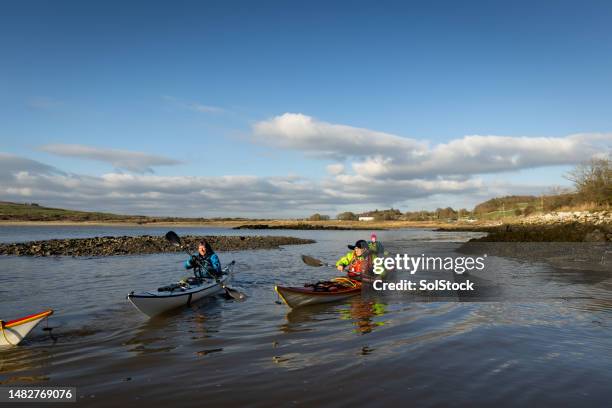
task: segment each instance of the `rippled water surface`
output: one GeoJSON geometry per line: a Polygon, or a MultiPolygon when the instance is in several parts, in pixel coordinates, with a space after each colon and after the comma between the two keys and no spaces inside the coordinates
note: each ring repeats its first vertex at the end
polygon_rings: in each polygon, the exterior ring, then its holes
{"type": "MultiPolygon", "coordinates": [[[[275,284],[297,285],[335,275],[333,269],[308,267],[299,260],[303,252],[331,263],[346,250],[346,244],[364,236],[366,231],[236,231],[220,229],[175,229],[180,234],[249,234],[288,235],[316,239],[316,244],[246,252],[220,252],[221,261],[237,260],[234,284],[250,297],[243,304],[215,297],[160,318],[148,320],[124,299],[129,290],[153,289],[187,275],[180,267],[185,256],[173,254],[95,258],[46,258],[0,257],[0,318],[9,319],[51,307],[56,311],[49,323],[56,341],[40,325],[19,347],[0,350],[0,383],[77,386],[80,400],[92,405],[146,401],[198,406],[228,402],[253,406],[325,404],[331,406],[393,403],[418,406],[539,404],[609,406],[612,378],[611,280],[609,272],[590,275],[585,271],[555,270],[545,264],[498,260],[503,285],[546,287],[547,292],[565,294],[545,301],[467,302],[440,302],[412,301],[405,297],[368,294],[344,302],[292,311],[276,303],[275,284]]],[[[160,235],[167,231],[153,228],[71,227],[0,227],[0,242],[40,239],[108,235],[160,235]]],[[[443,233],[419,230],[380,231],[379,237],[391,251],[425,251],[435,241],[437,251],[452,251],[472,235],[467,233],[443,233]]]]}

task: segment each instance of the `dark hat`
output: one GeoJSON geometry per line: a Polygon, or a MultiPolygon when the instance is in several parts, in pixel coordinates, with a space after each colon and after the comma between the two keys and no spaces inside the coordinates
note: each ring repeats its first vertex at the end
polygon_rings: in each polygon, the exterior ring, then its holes
{"type": "Polygon", "coordinates": [[[356,245],[348,245],[348,248],[352,250],[353,250],[357,247],[364,249],[368,249],[368,245],[366,241],[364,240],[359,240],[354,244],[356,245]]]}

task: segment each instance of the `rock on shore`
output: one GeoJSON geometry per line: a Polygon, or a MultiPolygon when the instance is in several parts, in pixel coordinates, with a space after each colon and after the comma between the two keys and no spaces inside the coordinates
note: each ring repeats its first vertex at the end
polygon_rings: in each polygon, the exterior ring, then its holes
{"type": "MultiPolygon", "coordinates": [[[[183,250],[170,244],[162,237],[144,235],[135,237],[126,236],[116,237],[101,237],[77,239],[60,239],[20,243],[0,244],[0,255],[35,256],[102,256],[182,252],[183,250]]],[[[216,251],[252,250],[257,249],[273,249],[283,245],[293,245],[314,243],[314,240],[280,236],[182,236],[183,243],[194,251],[199,240],[206,239],[216,251]]]]}
{"type": "Polygon", "coordinates": [[[599,211],[595,212],[587,211],[577,211],[573,212],[553,212],[545,214],[538,214],[527,217],[522,220],[521,224],[530,225],[569,223],[579,223],[583,224],[608,226],[612,225],[612,214],[608,211],[599,211]]]}
{"type": "Polygon", "coordinates": [[[607,211],[591,212],[584,211],[582,212],[560,212],[536,215],[520,219],[515,219],[510,222],[502,224],[482,226],[468,226],[440,229],[441,230],[459,230],[488,232],[489,234],[485,237],[475,239],[471,241],[488,242],[607,242],[612,241],[612,213],[607,211]]]}

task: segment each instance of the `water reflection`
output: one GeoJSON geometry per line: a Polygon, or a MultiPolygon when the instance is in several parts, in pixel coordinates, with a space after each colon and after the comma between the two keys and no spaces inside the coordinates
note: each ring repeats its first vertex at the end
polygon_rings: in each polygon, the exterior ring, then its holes
{"type": "MultiPolygon", "coordinates": [[[[122,344],[128,352],[138,355],[160,352],[169,352],[181,346],[188,345],[194,341],[210,339],[214,334],[219,332],[222,320],[220,311],[217,304],[222,299],[213,298],[200,301],[188,308],[179,308],[168,312],[155,318],[146,320],[134,330],[131,334],[122,344]]],[[[221,351],[216,349],[213,351],[221,351]]]]}
{"type": "Polygon", "coordinates": [[[341,319],[350,319],[355,327],[354,333],[366,334],[371,332],[376,328],[384,325],[386,322],[375,319],[384,315],[387,309],[387,305],[383,303],[356,298],[350,305],[349,310],[340,310],[341,319]]]}
{"type": "Polygon", "coordinates": [[[294,333],[312,331],[317,331],[317,325],[334,320],[338,320],[351,323],[351,326],[343,326],[351,329],[353,333],[366,334],[371,332],[376,328],[384,325],[386,322],[378,319],[387,313],[387,304],[369,299],[363,299],[360,297],[355,297],[343,304],[333,303],[309,306],[293,309],[286,314],[286,323],[280,326],[280,331],[287,333],[294,333]]]}
{"type": "Polygon", "coordinates": [[[17,349],[13,348],[0,350],[0,374],[3,374],[44,367],[50,365],[50,352],[42,348],[30,347],[29,348],[21,347],[17,349]]]}

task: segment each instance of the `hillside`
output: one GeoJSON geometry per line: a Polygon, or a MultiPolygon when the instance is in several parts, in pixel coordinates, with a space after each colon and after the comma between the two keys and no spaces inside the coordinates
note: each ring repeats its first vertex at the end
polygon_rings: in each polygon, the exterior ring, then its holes
{"type": "Polygon", "coordinates": [[[79,211],[63,209],[44,207],[34,203],[24,203],[0,202],[0,220],[15,221],[133,221],[144,220],[148,217],[140,216],[127,216],[108,213],[79,211]]]}
{"type": "MultiPolygon", "coordinates": [[[[140,224],[164,222],[166,223],[181,222],[192,222],[197,223],[211,221],[211,219],[203,218],[159,217],[153,217],[138,215],[121,215],[109,213],[97,212],[90,212],[64,209],[52,208],[41,206],[35,203],[17,203],[0,201],[0,221],[26,221],[43,222],[52,221],[75,222],[107,222],[136,223],[140,224]]],[[[244,221],[244,218],[215,218],[214,221],[244,221]]]]}
{"type": "Polygon", "coordinates": [[[537,196],[511,196],[499,197],[488,200],[475,206],[473,212],[474,216],[480,219],[496,219],[504,217],[519,216],[525,216],[533,214],[537,212],[542,213],[546,213],[554,211],[584,209],[598,209],[597,205],[590,203],[586,203],[583,197],[576,193],[564,193],[560,194],[556,194],[537,196]]]}

